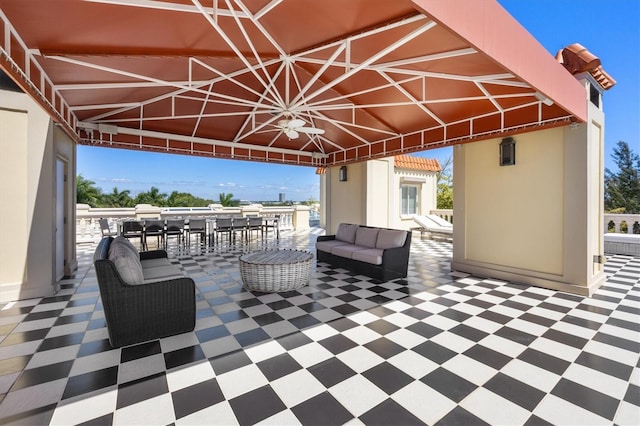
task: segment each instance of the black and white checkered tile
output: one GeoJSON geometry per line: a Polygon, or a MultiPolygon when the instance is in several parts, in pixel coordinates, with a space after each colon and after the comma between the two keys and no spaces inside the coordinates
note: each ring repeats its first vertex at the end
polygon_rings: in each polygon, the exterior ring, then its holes
{"type": "MultiPolygon", "coordinates": [[[[174,251],[173,260],[195,279],[197,287],[197,322],[195,331],[120,349],[110,348],[94,270],[91,266],[92,245],[85,245],[77,277],[65,282],[58,296],[0,305],[0,423],[7,424],[319,424],[597,424],[640,425],[640,258],[614,256],[606,263],[607,283],[591,298],[450,272],[451,244],[417,238],[413,241],[409,275],[406,279],[383,283],[320,263],[314,270],[311,285],[295,291],[273,294],[247,292],[240,286],[238,255],[255,247],[229,246],[174,251]]],[[[284,234],[279,244],[284,247],[311,248],[316,236],[312,234],[284,234]]]]}

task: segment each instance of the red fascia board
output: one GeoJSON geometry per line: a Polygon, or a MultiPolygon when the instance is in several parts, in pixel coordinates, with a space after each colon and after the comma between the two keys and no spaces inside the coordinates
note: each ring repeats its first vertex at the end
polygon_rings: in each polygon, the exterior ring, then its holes
{"type": "Polygon", "coordinates": [[[439,24],[453,32],[507,70],[553,101],[581,121],[587,121],[587,102],[584,88],[540,43],[495,0],[411,0],[416,8],[439,24]]]}

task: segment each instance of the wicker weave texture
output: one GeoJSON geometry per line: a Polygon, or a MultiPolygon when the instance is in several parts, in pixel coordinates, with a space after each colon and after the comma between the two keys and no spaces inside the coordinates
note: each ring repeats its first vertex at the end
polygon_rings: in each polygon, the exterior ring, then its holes
{"type": "Polygon", "coordinates": [[[241,278],[245,287],[250,290],[264,292],[280,292],[292,290],[308,285],[310,281],[310,274],[313,258],[312,252],[293,250],[267,250],[250,253],[240,256],[240,266],[241,278]]]}

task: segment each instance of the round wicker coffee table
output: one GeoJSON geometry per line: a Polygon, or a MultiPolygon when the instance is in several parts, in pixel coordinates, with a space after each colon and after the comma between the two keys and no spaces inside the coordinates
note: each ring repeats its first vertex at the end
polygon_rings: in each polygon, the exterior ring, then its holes
{"type": "Polygon", "coordinates": [[[282,292],[296,289],[309,284],[313,256],[311,252],[298,250],[288,250],[267,250],[248,253],[240,256],[240,272],[244,287],[252,291],[269,292],[282,292]]]}

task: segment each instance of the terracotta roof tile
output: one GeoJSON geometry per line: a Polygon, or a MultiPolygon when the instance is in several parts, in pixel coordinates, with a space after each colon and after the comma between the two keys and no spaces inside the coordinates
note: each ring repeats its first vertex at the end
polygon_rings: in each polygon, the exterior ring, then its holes
{"type": "Polygon", "coordinates": [[[603,70],[600,59],[594,55],[581,45],[577,43],[575,43],[562,49],[556,54],[556,58],[570,73],[575,74],[586,72],[590,73],[595,80],[601,85],[604,90],[608,90],[616,84],[616,81],[603,70]]]}
{"type": "Polygon", "coordinates": [[[437,159],[431,159],[427,158],[404,155],[399,155],[394,157],[394,166],[398,168],[409,169],[414,170],[429,171],[436,172],[441,171],[441,167],[437,159]]]}

